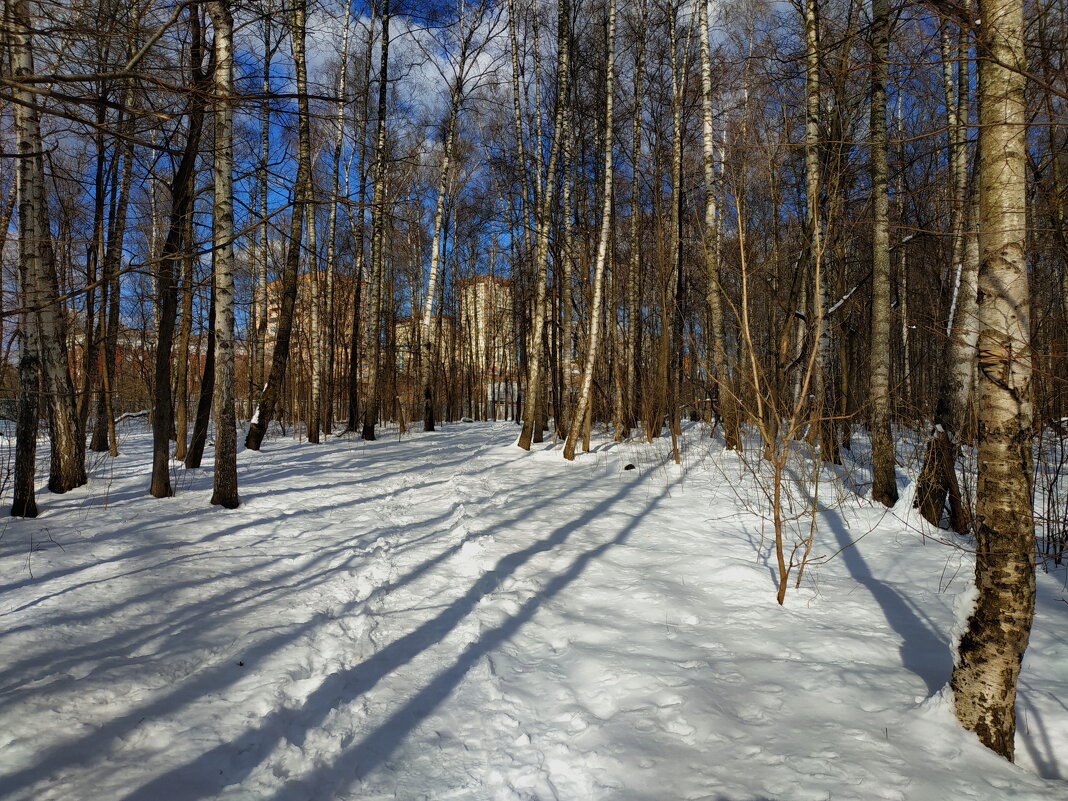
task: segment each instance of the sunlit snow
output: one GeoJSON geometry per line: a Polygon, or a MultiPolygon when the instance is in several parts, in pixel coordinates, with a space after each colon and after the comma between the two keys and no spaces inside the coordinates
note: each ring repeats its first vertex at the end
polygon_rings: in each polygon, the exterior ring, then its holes
{"type": "Polygon", "coordinates": [[[94,799],[138,801],[391,799],[735,801],[1068,799],[1068,609],[1064,571],[1039,574],[1038,614],[1021,682],[1016,766],[992,754],[955,723],[947,689],[956,621],[966,616],[972,575],[969,551],[925,536],[902,471],[903,498],[892,513],[869,503],[861,472],[843,489],[823,489],[813,562],[783,608],[776,604],[760,488],[738,458],[696,426],[684,438],[683,465],[672,464],[669,441],[615,445],[595,440],[595,450],[568,464],[549,442],[528,453],[514,447],[515,424],[460,424],[371,442],[336,437],[321,446],[278,437],[238,456],[242,505],[232,512],[208,506],[212,471],[174,468],[175,498],[156,500],[147,495],[151,445],[142,420],[127,422],[118,460],[98,457],[88,486],[60,497],[39,492],[40,518],[3,522],[0,548],[0,798],[32,801],[94,799]]]}

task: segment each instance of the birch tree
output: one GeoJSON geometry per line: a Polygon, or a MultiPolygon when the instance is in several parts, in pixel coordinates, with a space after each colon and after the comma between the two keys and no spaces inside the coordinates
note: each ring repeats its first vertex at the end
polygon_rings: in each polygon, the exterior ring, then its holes
{"type": "Polygon", "coordinates": [[[424,431],[433,431],[435,427],[434,393],[432,384],[433,374],[434,351],[439,344],[435,336],[433,311],[440,278],[443,235],[446,203],[457,128],[469,83],[474,59],[479,55],[485,44],[495,33],[496,26],[486,16],[489,6],[488,0],[476,0],[476,5],[469,11],[466,2],[460,1],[454,23],[458,45],[454,55],[453,74],[450,84],[445,124],[442,140],[442,154],[439,168],[430,252],[430,261],[424,305],[420,321],[419,354],[416,361],[419,372],[419,386],[422,392],[424,431]],[[488,32],[483,30],[484,24],[489,26],[488,32]]]}
{"type": "Polygon", "coordinates": [[[915,505],[921,515],[933,525],[940,526],[948,496],[950,504],[950,528],[965,534],[970,526],[966,504],[962,497],[956,474],[959,443],[971,400],[973,367],[978,334],[977,313],[977,289],[979,253],[974,224],[975,205],[967,200],[967,136],[970,81],[967,34],[962,31],[955,55],[950,46],[949,21],[944,19],[941,29],[942,80],[948,138],[948,158],[951,182],[951,271],[953,282],[941,377],[934,412],[934,426],[929,438],[915,493],[915,505]],[[957,63],[955,79],[952,63],[957,63]],[[965,206],[969,223],[965,225],[965,206]]]}
{"type": "Polygon", "coordinates": [[[669,279],[665,288],[663,302],[664,307],[660,375],[661,408],[657,415],[657,428],[660,417],[666,410],[675,464],[681,464],[681,458],[678,439],[681,432],[679,385],[682,377],[683,349],[683,290],[685,279],[683,268],[684,215],[683,156],[685,89],[687,79],[690,37],[693,25],[687,26],[685,40],[680,43],[679,18],[681,3],[667,3],[669,50],[671,77],[672,134],[671,145],[671,186],[669,279]]]}
{"type": "Polygon", "coordinates": [[[642,331],[641,306],[642,263],[641,222],[641,189],[640,172],[642,137],[642,122],[645,57],[647,40],[648,0],[638,0],[638,14],[634,32],[637,39],[637,50],[635,54],[631,119],[631,191],[628,269],[626,287],[627,325],[626,357],[627,407],[627,420],[625,426],[629,432],[638,422],[639,406],[639,375],[642,331]]]}
{"type": "Polygon", "coordinates": [[[346,433],[355,431],[359,423],[359,391],[362,290],[366,268],[365,249],[366,217],[364,209],[366,204],[368,153],[366,142],[369,125],[370,88],[373,56],[373,16],[368,22],[366,45],[363,53],[361,86],[363,91],[355,121],[354,140],[359,150],[357,177],[358,186],[356,212],[347,207],[355,261],[353,281],[352,317],[349,335],[349,357],[347,385],[347,414],[346,433]]]}
{"type": "Polygon", "coordinates": [[[975,516],[977,601],[959,645],[951,683],[957,718],[987,746],[1011,761],[1014,755],[1016,685],[1034,614],[1035,578],[1034,551],[1030,310],[1026,245],[1027,139],[1024,64],[1024,20],[1022,0],[980,0],[977,51],[979,62],[979,239],[980,265],[978,295],[978,477],[975,516]]]}
{"type": "MultiPolygon", "coordinates": [[[[18,196],[19,280],[26,310],[19,315],[19,392],[13,489],[12,516],[33,518],[38,515],[35,491],[37,438],[39,425],[38,408],[40,390],[38,344],[40,337],[36,316],[32,310],[38,303],[36,279],[39,268],[38,237],[36,230],[38,219],[33,206],[33,194],[25,189],[36,180],[36,155],[41,149],[39,130],[35,131],[35,109],[28,101],[14,105],[16,145],[19,153],[18,196]]],[[[25,0],[7,0],[4,5],[4,22],[9,31],[9,43],[15,77],[33,73],[31,42],[25,0]]],[[[29,101],[28,92],[19,92],[18,100],[29,101]]]]}
{"type": "MultiPolygon", "coordinates": [[[[19,155],[18,213],[21,257],[25,274],[27,313],[24,317],[25,364],[20,368],[20,393],[24,398],[32,392],[34,380],[31,371],[34,361],[38,362],[48,411],[51,451],[48,487],[51,492],[63,493],[86,483],[84,436],[78,425],[66,347],[68,339],[63,307],[59,296],[55,258],[47,202],[44,150],[37,97],[27,85],[20,83],[16,90],[16,145],[19,155]]],[[[34,27],[27,0],[6,0],[11,60],[16,78],[34,76],[34,27]]],[[[36,428],[36,424],[23,426],[23,442],[16,447],[26,462],[23,466],[23,484],[13,510],[28,516],[36,512],[32,492],[27,492],[26,481],[32,481],[32,465],[29,461],[30,448],[36,448],[36,428]]]]}
{"type": "Polygon", "coordinates": [[[212,0],[208,6],[214,29],[214,93],[213,100],[215,120],[213,221],[212,239],[215,253],[213,275],[215,301],[215,383],[214,414],[216,422],[215,453],[212,503],[231,509],[239,506],[236,453],[236,421],[234,375],[234,231],[233,162],[234,158],[232,97],[234,52],[233,43],[233,21],[228,0],[212,0]]]}
{"type": "Polygon", "coordinates": [[[887,92],[890,15],[889,0],[872,0],[872,39],[873,61],[871,82],[870,161],[873,207],[871,329],[869,357],[869,428],[872,444],[873,481],[872,498],[888,507],[892,507],[898,499],[895,465],[895,451],[890,429],[890,369],[891,295],[888,168],[887,163],[887,92]]]}
{"type": "Polygon", "coordinates": [[[382,323],[382,287],[385,269],[385,204],[386,190],[388,81],[389,83],[390,0],[380,0],[379,16],[381,29],[380,60],[378,82],[378,110],[372,202],[372,226],[370,286],[370,309],[367,322],[368,362],[368,387],[361,435],[364,440],[374,440],[380,400],[382,323]]]}
{"type": "Polygon", "coordinates": [[[804,138],[805,188],[805,225],[808,265],[814,288],[814,321],[816,344],[815,370],[812,377],[813,394],[811,416],[823,459],[838,462],[837,441],[832,420],[831,385],[832,337],[826,317],[830,306],[830,289],[825,262],[821,213],[821,172],[819,151],[821,139],[820,122],[820,83],[819,0],[803,0],[803,30],[805,49],[805,115],[804,138]]]}
{"type": "Polygon", "coordinates": [[[729,381],[729,369],[727,356],[723,293],[719,254],[719,223],[716,205],[715,146],[714,139],[711,52],[708,25],[708,0],[697,0],[701,43],[703,161],[705,185],[704,248],[708,284],[707,297],[710,313],[711,332],[718,410],[723,423],[725,444],[728,450],[738,450],[740,441],[735,399],[729,381]]]}

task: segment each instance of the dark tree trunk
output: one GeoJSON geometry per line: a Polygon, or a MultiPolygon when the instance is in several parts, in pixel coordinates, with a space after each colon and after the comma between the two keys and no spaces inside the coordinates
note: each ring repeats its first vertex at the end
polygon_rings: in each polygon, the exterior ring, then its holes
{"type": "Polygon", "coordinates": [[[152,430],[153,440],[153,461],[150,492],[157,499],[173,495],[170,479],[170,444],[173,425],[172,372],[171,356],[177,312],[177,290],[175,270],[184,249],[192,245],[184,240],[188,215],[192,215],[195,189],[196,162],[199,152],[205,109],[205,98],[210,90],[209,72],[203,69],[203,38],[199,21],[199,9],[190,8],[192,81],[194,90],[188,110],[189,126],[182,156],[171,186],[171,207],[168,232],[162,249],[157,275],[159,317],[157,345],[153,386],[152,430]]]}
{"type": "Polygon", "coordinates": [[[298,95],[298,162],[288,248],[282,276],[281,303],[277,325],[277,331],[270,372],[244,443],[251,450],[259,450],[270,423],[273,419],[288,365],[298,287],[298,277],[303,237],[303,225],[310,194],[310,115],[307,91],[305,50],[305,0],[298,0],[292,11],[291,34],[298,95]]]}
{"type": "Polygon", "coordinates": [[[204,370],[201,383],[201,390],[195,416],[193,429],[185,461],[185,468],[195,469],[201,466],[210,421],[215,381],[215,328],[216,306],[214,292],[212,290],[209,311],[209,323],[204,370]]]}

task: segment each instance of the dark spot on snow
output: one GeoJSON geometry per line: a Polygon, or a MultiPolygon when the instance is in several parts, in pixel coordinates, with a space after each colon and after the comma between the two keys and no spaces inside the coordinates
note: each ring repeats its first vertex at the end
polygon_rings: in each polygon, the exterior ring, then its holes
{"type": "Polygon", "coordinates": [[[631,470],[636,469],[635,465],[631,463],[628,463],[628,464],[624,466],[623,470],[631,470]]]}
{"type": "Polygon", "coordinates": [[[243,661],[239,661],[237,664],[242,667],[243,667],[245,663],[243,661]]]}

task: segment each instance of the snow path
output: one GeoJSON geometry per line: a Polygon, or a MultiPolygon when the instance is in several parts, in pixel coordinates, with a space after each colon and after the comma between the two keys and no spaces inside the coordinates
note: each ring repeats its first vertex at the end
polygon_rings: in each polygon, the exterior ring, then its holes
{"type": "Polygon", "coordinates": [[[512,446],[513,424],[478,424],[372,443],[336,439],[323,446],[269,439],[263,452],[239,454],[243,505],[232,512],[206,506],[212,471],[176,472],[179,495],[160,501],[144,495],[150,460],[145,435],[129,435],[118,461],[100,460],[89,486],[61,497],[42,492],[40,519],[5,522],[0,547],[0,797],[16,799],[121,799],[131,801],[389,799],[709,799],[733,801],[852,799],[1068,799],[1068,613],[1062,575],[1040,575],[1039,612],[1021,686],[1018,767],[1002,761],[955,725],[944,686],[952,666],[951,631],[972,571],[967,553],[928,543],[905,521],[855,500],[822,516],[817,553],[829,554],[867,534],[827,564],[811,569],[784,609],[774,605],[772,575],[747,498],[757,491],[732,454],[693,438],[682,469],[670,464],[664,444],[605,446],[569,465],[550,449],[525,453],[512,446]]]}

